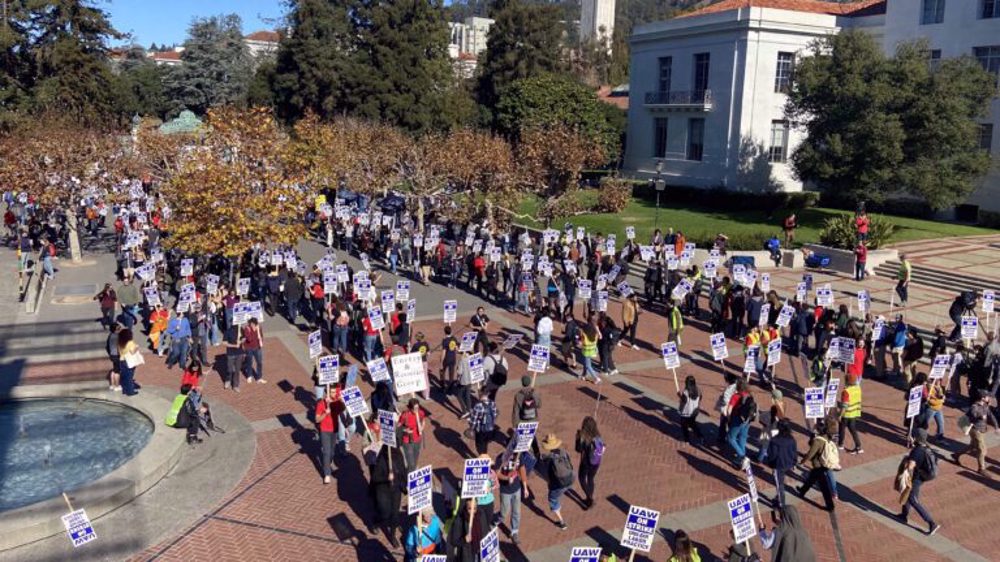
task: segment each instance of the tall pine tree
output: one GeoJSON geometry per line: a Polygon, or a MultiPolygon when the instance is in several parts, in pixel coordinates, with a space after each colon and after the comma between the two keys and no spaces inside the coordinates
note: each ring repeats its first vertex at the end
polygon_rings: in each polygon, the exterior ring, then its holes
{"type": "Polygon", "coordinates": [[[253,73],[253,60],[242,36],[241,21],[239,15],[231,14],[223,16],[195,20],[192,24],[181,56],[183,64],[171,69],[164,81],[166,90],[171,101],[171,115],[175,115],[186,108],[202,115],[211,107],[243,103],[245,99],[253,73]]]}
{"type": "Polygon", "coordinates": [[[329,116],[343,110],[347,75],[356,55],[354,20],[349,14],[356,14],[358,6],[354,0],[289,0],[291,11],[288,16],[291,32],[280,44],[273,77],[274,98],[278,114],[286,120],[298,119],[308,112],[329,116]]]}
{"type": "Polygon", "coordinates": [[[360,57],[352,77],[348,101],[355,114],[374,120],[384,120],[416,133],[448,127],[446,96],[456,83],[447,52],[449,33],[441,0],[367,0],[362,11],[360,57]]]}
{"type": "Polygon", "coordinates": [[[551,5],[529,4],[521,0],[497,0],[492,13],[495,23],[489,34],[487,50],[481,62],[481,72],[478,87],[478,97],[481,104],[492,112],[504,89],[517,80],[537,76],[546,73],[559,72],[564,69],[561,42],[564,26],[560,19],[560,8],[551,5]]]}
{"type": "Polygon", "coordinates": [[[30,42],[26,7],[24,0],[0,0],[0,58],[0,128],[6,128],[15,120],[18,112],[22,110],[29,98],[29,93],[33,80],[33,61],[30,55],[30,42]]]}
{"type": "Polygon", "coordinates": [[[37,110],[58,112],[73,116],[85,122],[99,120],[115,112],[118,101],[118,86],[107,62],[107,39],[123,37],[112,26],[106,12],[96,7],[92,0],[32,0],[28,4],[32,53],[36,66],[36,80],[33,104],[37,110]]]}

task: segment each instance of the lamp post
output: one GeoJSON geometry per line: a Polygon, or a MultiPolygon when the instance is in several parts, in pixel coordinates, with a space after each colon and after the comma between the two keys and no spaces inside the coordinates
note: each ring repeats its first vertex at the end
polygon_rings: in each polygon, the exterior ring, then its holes
{"type": "Polygon", "coordinates": [[[656,163],[656,170],[657,178],[654,185],[656,193],[656,204],[655,227],[659,229],[660,199],[660,195],[665,189],[665,182],[662,178],[663,166],[663,161],[661,160],[656,163]]]}

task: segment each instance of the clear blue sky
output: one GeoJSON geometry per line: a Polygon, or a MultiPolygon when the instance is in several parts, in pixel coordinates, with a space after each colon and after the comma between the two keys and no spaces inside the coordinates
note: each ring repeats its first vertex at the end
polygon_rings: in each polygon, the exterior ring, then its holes
{"type": "Polygon", "coordinates": [[[285,4],[280,0],[106,0],[96,3],[109,13],[113,24],[119,31],[132,34],[136,42],[147,47],[152,43],[163,44],[182,43],[186,36],[187,29],[192,19],[222,14],[237,13],[242,17],[244,34],[263,29],[273,29],[276,25],[272,20],[280,18],[285,10],[285,4]]]}

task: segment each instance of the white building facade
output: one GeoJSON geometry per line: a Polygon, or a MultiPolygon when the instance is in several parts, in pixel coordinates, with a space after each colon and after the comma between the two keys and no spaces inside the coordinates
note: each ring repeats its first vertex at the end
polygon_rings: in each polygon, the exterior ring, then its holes
{"type": "MultiPolygon", "coordinates": [[[[625,167],[636,177],[664,179],[667,184],[746,191],[801,191],[804,186],[794,175],[788,158],[805,134],[784,120],[784,104],[796,63],[812,41],[848,27],[864,29],[875,36],[891,53],[900,42],[926,36],[936,56],[976,55],[987,68],[1000,75],[1000,0],[867,0],[839,5],[818,0],[725,0],[695,14],[638,27],[631,38],[630,93],[625,167]],[[940,19],[937,23],[920,23],[940,19]]],[[[1000,209],[1000,181],[996,168],[984,178],[970,202],[989,210],[1000,209]]],[[[993,117],[982,120],[981,145],[1000,161],[1000,132],[993,117]]],[[[994,99],[991,115],[1000,116],[1000,101],[994,99]]]]}
{"type": "Polygon", "coordinates": [[[580,41],[590,41],[599,42],[604,40],[610,48],[615,22],[615,0],[581,0],[580,41]]]}
{"type": "Polygon", "coordinates": [[[449,22],[450,38],[449,52],[454,54],[454,58],[458,58],[458,54],[470,54],[477,57],[486,50],[489,31],[494,23],[494,19],[478,17],[468,17],[463,23],[449,22]]]}

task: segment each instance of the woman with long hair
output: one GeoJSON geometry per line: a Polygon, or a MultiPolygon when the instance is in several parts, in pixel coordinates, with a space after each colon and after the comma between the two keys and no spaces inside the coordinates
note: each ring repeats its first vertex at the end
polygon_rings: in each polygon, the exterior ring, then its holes
{"type": "Polygon", "coordinates": [[[676,530],[674,537],[672,555],[668,562],[700,562],[701,558],[689,535],[684,530],[676,530]]]}
{"type": "Polygon", "coordinates": [[[681,418],[681,424],[685,442],[691,443],[691,432],[693,431],[699,443],[703,440],[703,435],[696,421],[700,408],[701,393],[697,386],[696,380],[694,376],[688,375],[685,380],[685,384],[683,389],[678,394],[680,401],[679,414],[681,418]]]}
{"type": "Polygon", "coordinates": [[[123,394],[129,396],[137,394],[134,381],[135,370],[137,366],[143,362],[141,354],[137,345],[134,341],[131,329],[123,328],[118,331],[118,337],[117,342],[120,360],[120,370],[121,382],[123,394]]]}
{"type": "Polygon", "coordinates": [[[585,495],[585,510],[590,509],[594,503],[595,484],[594,479],[599,469],[606,447],[598,429],[596,421],[592,416],[586,416],[582,422],[581,428],[577,431],[575,449],[580,455],[580,460],[578,464],[578,478],[582,489],[585,495]]]}

